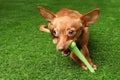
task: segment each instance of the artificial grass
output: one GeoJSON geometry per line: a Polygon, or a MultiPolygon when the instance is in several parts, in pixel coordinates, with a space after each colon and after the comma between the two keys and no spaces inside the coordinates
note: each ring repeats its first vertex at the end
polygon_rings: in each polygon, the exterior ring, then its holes
{"type": "Polygon", "coordinates": [[[119,67],[120,65],[119,58],[120,60],[120,32],[119,21],[120,23],[119,17],[120,7],[119,5],[120,1],[118,0],[103,0],[105,1],[97,0],[67,0],[69,1],[62,0],[58,1],[54,0],[43,0],[45,1],[37,0],[28,0],[30,1],[24,0],[0,0],[0,80],[118,80],[120,79],[119,75],[120,75],[119,67]],[[73,60],[68,57],[62,57],[60,52],[56,51],[55,46],[52,42],[52,40],[49,34],[45,33],[39,31],[39,25],[46,24],[46,21],[41,17],[40,16],[37,10],[37,6],[39,6],[39,5],[44,7],[54,12],[56,12],[62,8],[68,8],[77,10],[81,12],[81,13],[85,13],[95,8],[100,8],[101,10],[101,15],[99,19],[95,24],[90,27],[90,36],[89,45],[88,45],[91,55],[93,61],[98,67],[98,69],[95,74],[91,74],[89,71],[85,71],[81,69],[78,65],[75,64],[73,60]]]}

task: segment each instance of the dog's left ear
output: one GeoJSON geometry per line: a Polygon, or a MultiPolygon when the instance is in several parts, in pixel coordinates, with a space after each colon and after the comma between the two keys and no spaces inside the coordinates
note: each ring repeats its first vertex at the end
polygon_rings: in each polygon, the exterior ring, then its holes
{"type": "Polygon", "coordinates": [[[50,22],[56,17],[55,14],[48,10],[40,6],[38,6],[38,9],[41,16],[46,20],[50,22]]]}
{"type": "Polygon", "coordinates": [[[100,10],[98,9],[94,9],[96,10],[93,10],[82,16],[81,19],[83,23],[84,26],[87,27],[94,23],[98,18],[100,14],[100,10]]]}

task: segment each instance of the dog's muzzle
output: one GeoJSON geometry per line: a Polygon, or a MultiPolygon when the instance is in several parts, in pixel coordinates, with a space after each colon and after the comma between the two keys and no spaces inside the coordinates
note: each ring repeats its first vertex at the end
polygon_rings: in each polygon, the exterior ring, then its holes
{"type": "Polygon", "coordinates": [[[62,51],[62,56],[66,56],[70,55],[71,51],[68,49],[64,51],[62,51]]]}

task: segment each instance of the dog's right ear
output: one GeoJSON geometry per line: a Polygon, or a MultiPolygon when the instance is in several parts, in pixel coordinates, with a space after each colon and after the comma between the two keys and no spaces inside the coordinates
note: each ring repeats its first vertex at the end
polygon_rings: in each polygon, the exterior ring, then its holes
{"type": "Polygon", "coordinates": [[[97,9],[95,9],[82,16],[81,19],[82,20],[84,25],[87,27],[94,23],[98,18],[100,15],[100,11],[97,7],[97,9]]]}
{"type": "Polygon", "coordinates": [[[55,14],[47,10],[42,7],[38,6],[38,9],[41,16],[46,20],[50,22],[56,17],[55,14]]]}

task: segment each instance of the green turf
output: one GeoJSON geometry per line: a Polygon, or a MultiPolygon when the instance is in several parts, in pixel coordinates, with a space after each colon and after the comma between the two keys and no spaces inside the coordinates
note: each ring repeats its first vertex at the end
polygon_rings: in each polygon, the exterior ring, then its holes
{"type": "Polygon", "coordinates": [[[60,1],[54,0],[0,0],[0,80],[119,80],[120,78],[120,60],[119,62],[120,56],[120,25],[119,27],[120,19],[120,0],[58,0],[60,1]],[[46,24],[46,21],[38,14],[37,7],[38,5],[42,6],[54,12],[56,12],[60,9],[65,7],[68,8],[77,10],[81,12],[82,14],[96,8],[100,8],[101,10],[101,15],[99,19],[95,24],[90,27],[90,36],[89,45],[88,45],[91,55],[93,61],[98,67],[98,69],[95,74],[90,73],[89,71],[85,71],[81,69],[78,65],[75,64],[73,60],[68,57],[62,57],[60,52],[56,51],[55,45],[52,42],[52,40],[49,34],[45,33],[39,31],[39,25],[46,24]]]}

